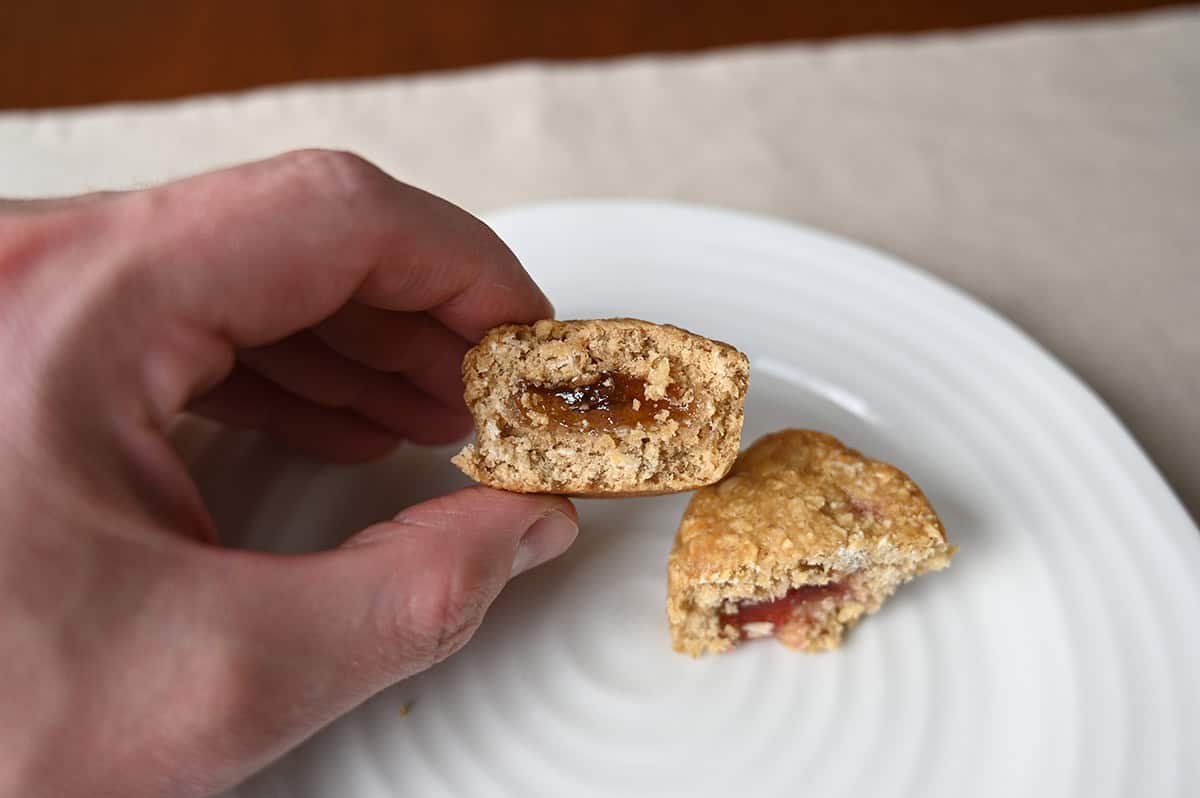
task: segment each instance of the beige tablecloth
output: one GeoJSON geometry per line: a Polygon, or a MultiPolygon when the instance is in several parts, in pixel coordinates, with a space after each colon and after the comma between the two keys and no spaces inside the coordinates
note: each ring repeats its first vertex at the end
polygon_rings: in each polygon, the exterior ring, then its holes
{"type": "Polygon", "coordinates": [[[1194,9],[1093,21],[1015,27],[974,33],[732,50],[685,57],[651,57],[567,66],[524,64],[452,74],[286,88],[162,104],[0,115],[0,194],[20,196],[137,185],[304,145],[354,149],[397,175],[477,211],[552,197],[623,196],[676,198],[767,212],[857,238],[940,275],[1014,319],[1092,385],[1131,428],[1196,517],[1200,517],[1200,182],[1200,13],[1194,9]]]}

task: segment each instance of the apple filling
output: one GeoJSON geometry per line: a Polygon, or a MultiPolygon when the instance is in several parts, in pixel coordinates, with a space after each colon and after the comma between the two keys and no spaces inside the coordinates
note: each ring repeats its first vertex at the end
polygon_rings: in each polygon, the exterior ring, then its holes
{"type": "Polygon", "coordinates": [[[684,425],[689,421],[689,404],[684,400],[678,382],[667,385],[665,398],[651,400],[645,398],[646,381],[616,372],[603,373],[595,382],[578,385],[525,386],[525,405],[528,410],[545,415],[555,424],[574,431],[608,431],[640,425],[647,427],[654,423],[673,419],[684,425]]]}
{"type": "Polygon", "coordinates": [[[719,616],[720,628],[733,627],[739,640],[752,639],[775,636],[788,645],[802,645],[812,629],[821,626],[830,612],[836,611],[836,602],[846,596],[851,587],[844,581],[836,581],[820,585],[804,585],[792,588],[779,599],[757,602],[745,601],[738,603],[731,612],[722,612],[719,616]]]}

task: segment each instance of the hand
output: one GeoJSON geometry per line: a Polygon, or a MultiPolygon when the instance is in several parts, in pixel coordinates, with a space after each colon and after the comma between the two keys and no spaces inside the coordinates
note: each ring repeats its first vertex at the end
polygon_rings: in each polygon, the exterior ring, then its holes
{"type": "Polygon", "coordinates": [[[445,444],[469,430],[458,370],[463,353],[490,325],[548,317],[553,310],[508,249],[478,220],[440,199],[399,183],[353,155],[305,151],[144,191],[0,205],[0,732],[0,796],[200,796],[232,785],[377,691],[436,663],[462,646],[509,577],[560,554],[573,541],[578,520],[568,501],[473,488],[410,508],[326,553],[281,557],[225,549],[185,469],[163,434],[184,408],[266,431],[299,448],[344,463],[382,456],[401,440],[445,444]]]}

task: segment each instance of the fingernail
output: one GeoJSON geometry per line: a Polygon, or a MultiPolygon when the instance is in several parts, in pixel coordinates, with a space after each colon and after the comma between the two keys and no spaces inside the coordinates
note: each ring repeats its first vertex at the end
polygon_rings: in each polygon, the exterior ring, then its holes
{"type": "Polygon", "coordinates": [[[558,510],[552,510],[546,515],[537,520],[527,531],[519,543],[514,558],[510,575],[515,576],[544,563],[563,553],[573,542],[578,532],[577,522],[558,510]]]}

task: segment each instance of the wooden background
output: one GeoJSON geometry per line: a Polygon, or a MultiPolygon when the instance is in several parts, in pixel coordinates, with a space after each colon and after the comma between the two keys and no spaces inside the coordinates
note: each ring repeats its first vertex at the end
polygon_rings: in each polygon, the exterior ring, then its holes
{"type": "Polygon", "coordinates": [[[0,7],[0,108],[29,108],[170,97],[300,80],[353,77],[451,68],[516,59],[594,58],[643,51],[685,51],[724,45],[789,40],[815,40],[852,35],[969,27],[1026,19],[1122,12],[1173,4],[1159,0],[862,0],[847,3],[776,0],[740,3],[715,0],[583,0],[579,2],[455,0],[411,2],[312,0],[157,0],[5,0],[0,7]]]}

